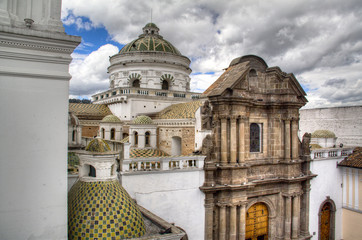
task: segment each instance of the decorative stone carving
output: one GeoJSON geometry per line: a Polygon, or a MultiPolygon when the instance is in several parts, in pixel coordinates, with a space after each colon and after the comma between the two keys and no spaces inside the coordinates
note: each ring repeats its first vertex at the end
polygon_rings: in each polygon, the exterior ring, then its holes
{"type": "Polygon", "coordinates": [[[212,124],[212,111],[210,105],[209,107],[209,102],[207,99],[204,103],[204,104],[201,109],[201,120],[202,130],[211,130],[212,124]]]}
{"type": "Polygon", "coordinates": [[[211,135],[207,135],[203,140],[202,145],[202,155],[206,155],[205,162],[211,161],[211,156],[213,148],[213,143],[211,135]]]}
{"type": "Polygon", "coordinates": [[[306,133],[303,135],[302,144],[302,153],[305,157],[305,155],[310,155],[310,145],[311,137],[311,133],[306,133]]]}

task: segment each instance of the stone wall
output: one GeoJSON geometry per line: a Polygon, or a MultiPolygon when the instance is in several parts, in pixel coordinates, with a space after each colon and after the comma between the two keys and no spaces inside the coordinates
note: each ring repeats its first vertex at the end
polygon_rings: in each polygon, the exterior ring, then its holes
{"type": "Polygon", "coordinates": [[[83,126],[82,129],[82,137],[92,137],[97,136],[99,130],[99,126],[83,126]]]}
{"type": "Polygon", "coordinates": [[[316,130],[322,129],[329,130],[335,133],[337,140],[336,144],[338,145],[341,143],[348,146],[353,146],[362,145],[362,106],[353,106],[349,107],[338,107],[328,108],[306,109],[300,110],[300,137],[306,132],[312,133],[316,130]]]}
{"type": "Polygon", "coordinates": [[[193,127],[159,127],[158,132],[158,141],[159,145],[158,148],[163,151],[170,155],[172,155],[172,137],[180,137],[181,139],[181,155],[191,155],[194,150],[195,135],[195,131],[193,127]]]}

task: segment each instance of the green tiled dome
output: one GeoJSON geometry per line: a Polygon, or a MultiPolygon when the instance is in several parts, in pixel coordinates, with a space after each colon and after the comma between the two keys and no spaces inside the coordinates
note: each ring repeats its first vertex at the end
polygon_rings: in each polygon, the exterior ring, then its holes
{"type": "Polygon", "coordinates": [[[69,192],[68,197],[68,239],[72,240],[77,239],[122,239],[137,238],[143,236],[145,232],[145,226],[142,215],[140,211],[135,203],[119,183],[118,181],[94,182],[88,182],[78,181],[73,186],[69,192]]]}
{"type": "Polygon", "coordinates": [[[140,35],[139,38],[127,44],[120,50],[120,54],[124,53],[133,52],[165,52],[174,54],[178,55],[182,55],[181,54],[178,49],[174,47],[171,43],[166,40],[160,35],[158,33],[159,28],[153,23],[149,23],[142,29],[144,30],[144,34],[140,35]]]}
{"type": "Polygon", "coordinates": [[[153,123],[152,119],[149,116],[142,115],[138,116],[135,120],[134,118],[133,124],[153,124],[153,123]]]}
{"type": "Polygon", "coordinates": [[[312,133],[312,138],[333,138],[337,137],[334,135],[336,134],[331,131],[327,130],[317,130],[312,133]]]}
{"type": "Polygon", "coordinates": [[[95,138],[88,144],[85,150],[87,151],[94,152],[104,152],[111,151],[111,150],[107,142],[100,138],[95,138]]]}
{"type": "Polygon", "coordinates": [[[112,115],[108,115],[104,117],[101,121],[102,122],[107,122],[118,123],[122,121],[116,116],[111,114],[112,115]]]}

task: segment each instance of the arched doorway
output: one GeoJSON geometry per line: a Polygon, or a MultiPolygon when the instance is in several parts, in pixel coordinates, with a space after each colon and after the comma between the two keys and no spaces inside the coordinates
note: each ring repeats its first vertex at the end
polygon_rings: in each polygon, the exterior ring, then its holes
{"type": "Polygon", "coordinates": [[[333,201],[329,198],[326,199],[321,205],[319,212],[319,239],[322,240],[334,240],[335,238],[335,210],[335,206],[333,201]]]}
{"type": "Polygon", "coordinates": [[[169,90],[169,84],[167,80],[163,80],[162,85],[162,90],[169,90]]]}
{"type": "Polygon", "coordinates": [[[181,138],[176,136],[175,136],[173,137],[172,138],[172,154],[173,156],[177,156],[181,155],[181,148],[182,150],[181,143],[181,138]]]}
{"type": "Polygon", "coordinates": [[[246,219],[246,226],[245,239],[248,240],[267,240],[268,238],[268,219],[269,215],[267,206],[263,203],[257,203],[252,206],[251,206],[247,212],[246,219]]]}

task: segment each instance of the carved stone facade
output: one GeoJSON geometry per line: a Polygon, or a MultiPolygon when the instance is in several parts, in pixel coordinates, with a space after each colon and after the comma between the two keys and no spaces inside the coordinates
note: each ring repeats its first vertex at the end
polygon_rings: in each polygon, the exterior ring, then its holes
{"type": "Polygon", "coordinates": [[[299,151],[301,144],[298,138],[299,109],[306,104],[305,93],[293,74],[286,74],[277,67],[268,67],[264,60],[256,56],[249,55],[233,60],[223,75],[203,93],[208,99],[212,108],[213,130],[212,139],[214,145],[210,160],[205,163],[205,182],[201,189],[205,194],[205,239],[211,240],[278,239],[310,239],[308,217],[310,179],[314,177],[309,170],[309,156],[300,156],[299,151]],[[257,224],[246,226],[246,222],[250,220],[249,211],[256,204],[262,204],[267,206],[266,234],[258,234],[258,228],[257,224]],[[255,229],[249,231],[250,226],[255,229]]]}

